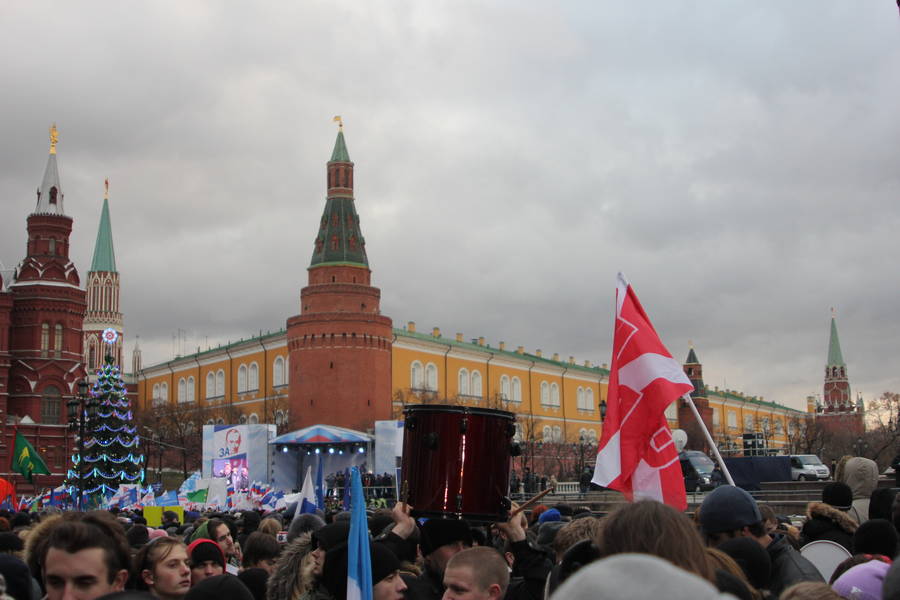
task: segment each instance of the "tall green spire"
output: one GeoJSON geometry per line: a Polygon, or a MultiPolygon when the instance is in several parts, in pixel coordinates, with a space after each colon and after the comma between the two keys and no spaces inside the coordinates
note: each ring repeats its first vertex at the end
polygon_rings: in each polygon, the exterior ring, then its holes
{"type": "Polygon", "coordinates": [[[90,272],[116,272],[116,268],[108,204],[108,198],[104,197],[103,205],[101,215],[90,272]]]}
{"type": "Polygon", "coordinates": [[[827,366],[831,367],[836,366],[846,366],[842,354],[834,315],[832,315],[831,324],[827,366]]]}
{"type": "Polygon", "coordinates": [[[338,132],[332,156],[331,157],[330,162],[350,162],[349,154],[345,142],[342,127],[338,132]]]}
{"type": "Polygon", "coordinates": [[[685,364],[700,364],[694,349],[691,345],[685,364]]]}

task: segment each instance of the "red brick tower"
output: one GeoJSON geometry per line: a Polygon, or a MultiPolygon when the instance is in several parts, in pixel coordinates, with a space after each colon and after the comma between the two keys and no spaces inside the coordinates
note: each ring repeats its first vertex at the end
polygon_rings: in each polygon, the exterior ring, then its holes
{"type": "Polygon", "coordinates": [[[369,283],[371,276],[353,197],[353,164],[349,158],[341,126],[327,170],[327,197],[308,273],[308,285],[301,290],[301,313],[287,320],[287,339],[290,356],[290,427],[295,429],[319,423],[341,426],[364,431],[373,428],[375,420],[389,419],[391,412],[391,371],[392,319],[380,314],[380,290],[369,283]]]}
{"type": "MultiPolygon", "coordinates": [[[[73,220],[65,214],[56,158],[56,126],[51,129],[50,153],[41,186],[38,191],[36,209],[27,219],[28,238],[26,256],[17,268],[14,280],[8,286],[11,301],[8,352],[10,362],[7,400],[0,408],[0,426],[4,429],[0,458],[8,469],[8,453],[12,446],[13,427],[7,427],[7,414],[19,423],[19,429],[43,455],[50,469],[62,479],[68,452],[66,401],[74,395],[76,382],[85,376],[82,360],[82,331],[86,305],[77,270],[69,257],[69,241],[73,220]]],[[[48,485],[56,481],[52,477],[41,480],[41,485],[48,485]]],[[[0,366],[3,361],[3,342],[0,334],[0,366]]]]}
{"type": "Polygon", "coordinates": [[[823,406],[819,407],[817,417],[830,430],[837,432],[849,432],[859,436],[864,430],[864,406],[861,400],[854,402],[851,394],[846,363],[843,358],[834,313],[832,313],[828,354],[823,389],[823,406]]]}
{"type": "MultiPolygon", "coordinates": [[[[695,389],[690,395],[708,431],[714,435],[712,423],[712,410],[708,402],[705,385],[702,376],[702,365],[699,361],[692,346],[683,368],[695,389]]],[[[688,442],[685,449],[709,452],[709,447],[702,429],[687,401],[679,398],[676,402],[678,407],[678,419],[679,425],[688,435],[688,442]]]]}

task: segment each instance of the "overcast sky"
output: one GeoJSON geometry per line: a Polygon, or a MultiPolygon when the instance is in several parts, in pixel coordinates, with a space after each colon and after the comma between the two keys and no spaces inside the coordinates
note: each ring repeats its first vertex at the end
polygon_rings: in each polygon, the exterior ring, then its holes
{"type": "Polygon", "coordinates": [[[682,361],[692,340],[703,365],[706,382],[801,408],[807,395],[821,393],[831,306],[835,307],[852,388],[871,400],[885,390],[900,392],[898,238],[900,227],[900,20],[894,0],[840,1],[825,0],[602,2],[415,2],[16,2],[0,7],[3,92],[0,96],[0,259],[9,268],[25,255],[25,227],[46,162],[49,124],[60,127],[59,164],[66,209],[75,220],[71,252],[84,281],[90,262],[106,176],[110,178],[111,212],[129,355],[139,333],[146,365],[173,357],[173,334],[181,328],[188,350],[277,329],[298,309],[325,195],[325,167],[337,132],[331,116],[341,114],[355,171],[356,199],[375,284],[382,289],[382,310],[400,328],[408,321],[469,337],[601,363],[610,361],[616,272],[625,272],[670,351],[682,361]]]}

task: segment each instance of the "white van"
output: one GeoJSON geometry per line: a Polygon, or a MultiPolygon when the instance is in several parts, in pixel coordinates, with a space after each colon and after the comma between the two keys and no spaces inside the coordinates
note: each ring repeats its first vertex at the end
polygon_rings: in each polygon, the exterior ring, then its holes
{"type": "Polygon", "coordinates": [[[791,476],[792,480],[827,480],[830,476],[830,471],[828,467],[822,463],[818,456],[814,455],[794,455],[790,457],[791,465],[791,476]]]}

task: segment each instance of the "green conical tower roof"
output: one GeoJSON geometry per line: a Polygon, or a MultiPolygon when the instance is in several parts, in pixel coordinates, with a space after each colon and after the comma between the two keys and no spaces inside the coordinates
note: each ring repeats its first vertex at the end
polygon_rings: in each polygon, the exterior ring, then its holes
{"type": "Polygon", "coordinates": [[[837,330],[835,317],[832,315],[831,324],[827,366],[831,367],[836,366],[846,366],[842,354],[837,330]]]}
{"type": "Polygon", "coordinates": [[[104,197],[100,221],[90,271],[95,272],[116,272],[115,259],[108,204],[108,198],[104,197]]]}
{"type": "Polygon", "coordinates": [[[350,162],[349,154],[346,145],[342,129],[340,129],[337,135],[337,137],[330,162],[350,162]]]}
{"type": "Polygon", "coordinates": [[[695,348],[691,347],[688,354],[685,364],[700,364],[694,349],[695,348]]]}
{"type": "Polygon", "coordinates": [[[353,163],[350,161],[342,129],[338,133],[331,159],[328,164],[330,186],[325,208],[320,223],[310,267],[339,264],[369,268],[365,248],[365,241],[362,235],[352,192],[352,175],[353,163]]]}

